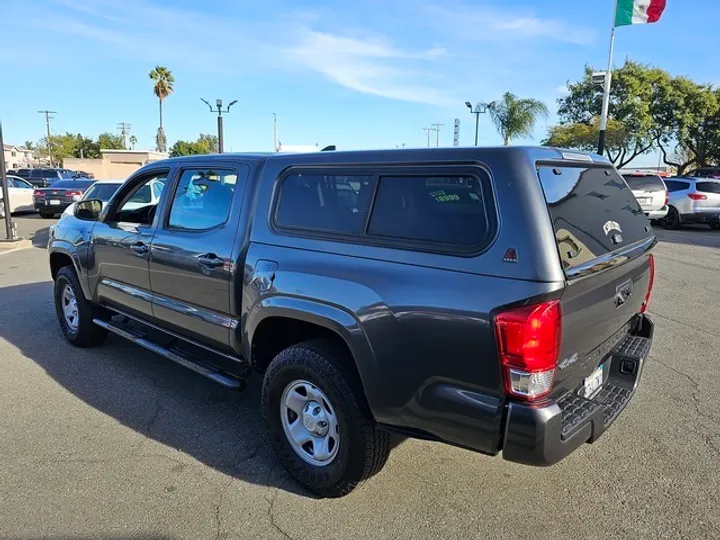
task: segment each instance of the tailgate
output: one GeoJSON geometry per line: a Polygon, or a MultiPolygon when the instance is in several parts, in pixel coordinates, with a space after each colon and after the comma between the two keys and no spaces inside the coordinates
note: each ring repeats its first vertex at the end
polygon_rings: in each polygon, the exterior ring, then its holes
{"type": "MultiPolygon", "coordinates": [[[[538,172],[554,227],[559,258],[566,275],[566,285],[561,298],[563,331],[553,396],[580,389],[586,379],[607,359],[612,348],[627,335],[637,314],[641,312],[651,283],[651,256],[649,252],[656,242],[649,223],[632,192],[613,167],[607,166],[538,166],[538,172]]],[[[604,380],[609,370],[604,369],[604,380]]]]}

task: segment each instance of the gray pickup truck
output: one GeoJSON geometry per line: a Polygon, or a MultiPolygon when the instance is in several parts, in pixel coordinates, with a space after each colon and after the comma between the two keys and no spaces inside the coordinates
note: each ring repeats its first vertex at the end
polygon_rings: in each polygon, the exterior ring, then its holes
{"type": "Polygon", "coordinates": [[[654,325],[646,313],[653,284],[655,235],[629,187],[603,157],[554,149],[517,147],[493,149],[467,148],[290,154],[228,154],[186,157],[155,162],[135,172],[106,204],[86,199],[52,229],[48,248],[58,322],[67,341],[81,347],[101,344],[110,331],[232,389],[243,389],[252,371],[264,374],[261,405],[270,440],[280,461],[300,484],[320,496],[342,496],[382,468],[389,454],[390,432],[447,443],[528,465],[553,465],[585,443],[596,441],[627,405],[635,391],[652,342],[654,325]],[[159,200],[138,207],[133,196],[153,182],[165,185],[159,200]]]}

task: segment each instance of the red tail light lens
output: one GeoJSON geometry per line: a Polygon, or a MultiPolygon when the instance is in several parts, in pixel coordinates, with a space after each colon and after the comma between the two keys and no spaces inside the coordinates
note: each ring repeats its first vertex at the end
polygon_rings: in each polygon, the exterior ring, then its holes
{"type": "Polygon", "coordinates": [[[82,192],[80,191],[66,191],[65,194],[65,196],[69,197],[76,196],[82,196],[82,192]]]}
{"type": "Polygon", "coordinates": [[[664,206],[667,206],[669,203],[669,193],[667,190],[665,193],[665,197],[664,206]]]}
{"type": "Polygon", "coordinates": [[[535,400],[548,394],[552,390],[561,341],[562,329],[562,316],[560,304],[557,300],[529,306],[525,306],[503,312],[495,316],[494,323],[500,358],[503,369],[506,390],[510,395],[528,400],[535,400]]]}
{"type": "Polygon", "coordinates": [[[33,192],[33,196],[36,197],[45,197],[45,193],[42,191],[38,190],[34,190],[33,192]]]}
{"type": "Polygon", "coordinates": [[[649,279],[648,289],[645,298],[645,300],[641,308],[640,312],[644,313],[647,311],[651,298],[654,285],[655,275],[655,268],[654,257],[651,253],[648,259],[650,272],[649,279]]]}
{"type": "Polygon", "coordinates": [[[690,198],[693,200],[697,201],[702,200],[707,200],[707,196],[705,195],[694,193],[689,193],[688,196],[690,198]]]}

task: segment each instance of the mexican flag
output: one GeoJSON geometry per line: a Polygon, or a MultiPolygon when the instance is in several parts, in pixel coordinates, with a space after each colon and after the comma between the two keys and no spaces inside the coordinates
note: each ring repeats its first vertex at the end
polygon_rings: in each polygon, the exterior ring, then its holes
{"type": "Polygon", "coordinates": [[[616,27],[628,25],[654,23],[659,20],[666,6],[666,0],[618,0],[615,24],[616,27]]]}

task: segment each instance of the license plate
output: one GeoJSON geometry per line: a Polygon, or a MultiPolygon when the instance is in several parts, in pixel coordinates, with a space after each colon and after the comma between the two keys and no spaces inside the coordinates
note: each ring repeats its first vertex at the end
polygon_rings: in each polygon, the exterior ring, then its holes
{"type": "Polygon", "coordinates": [[[59,206],[61,203],[61,201],[57,200],[50,200],[49,203],[52,206],[59,206]]]}
{"type": "Polygon", "coordinates": [[[604,365],[600,365],[589,377],[585,378],[584,382],[583,391],[584,397],[588,398],[591,396],[599,389],[603,382],[604,365]]]}
{"type": "Polygon", "coordinates": [[[639,204],[647,204],[651,202],[651,199],[642,197],[638,197],[637,200],[639,204]]]}

